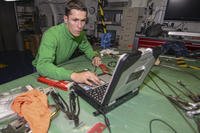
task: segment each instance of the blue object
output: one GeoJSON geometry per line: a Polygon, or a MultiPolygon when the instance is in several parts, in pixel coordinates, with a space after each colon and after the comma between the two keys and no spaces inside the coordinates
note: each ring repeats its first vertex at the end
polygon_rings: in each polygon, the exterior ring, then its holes
{"type": "Polygon", "coordinates": [[[112,37],[111,33],[103,33],[101,36],[101,48],[102,46],[105,50],[105,48],[109,48],[111,45],[111,37],[112,37]]]}
{"type": "Polygon", "coordinates": [[[172,54],[176,55],[176,57],[184,56],[184,57],[189,55],[189,52],[186,47],[184,42],[178,41],[168,41],[163,45],[162,50],[162,52],[165,54],[172,54]]]}

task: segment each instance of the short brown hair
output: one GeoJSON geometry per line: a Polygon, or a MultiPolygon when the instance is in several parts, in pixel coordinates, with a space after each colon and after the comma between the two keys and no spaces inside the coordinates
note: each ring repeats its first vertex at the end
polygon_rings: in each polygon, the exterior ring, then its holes
{"type": "Polygon", "coordinates": [[[85,11],[87,14],[87,9],[83,3],[81,1],[77,0],[69,0],[71,1],[67,2],[67,4],[65,8],[65,15],[68,16],[69,15],[71,10],[74,9],[80,10],[81,11],[85,11]]]}

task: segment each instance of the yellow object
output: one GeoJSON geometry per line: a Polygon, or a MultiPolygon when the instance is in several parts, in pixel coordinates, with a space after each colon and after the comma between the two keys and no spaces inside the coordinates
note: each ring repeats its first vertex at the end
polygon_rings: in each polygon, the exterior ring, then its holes
{"type": "Polygon", "coordinates": [[[101,22],[103,26],[103,32],[106,33],[107,33],[105,22],[104,17],[104,13],[102,5],[101,0],[98,0],[98,5],[100,10],[101,22]]]}
{"type": "Polygon", "coordinates": [[[0,64],[0,69],[3,68],[7,67],[9,65],[4,64],[0,64]]]}
{"type": "Polygon", "coordinates": [[[197,70],[200,70],[200,67],[189,65],[186,63],[183,57],[178,58],[176,59],[177,61],[177,65],[180,67],[185,68],[189,68],[197,70]]]}
{"type": "Polygon", "coordinates": [[[192,66],[188,66],[191,68],[196,70],[200,70],[200,67],[192,66]]]}
{"type": "Polygon", "coordinates": [[[30,50],[30,42],[29,41],[25,41],[24,43],[24,47],[26,50],[30,50]]]}

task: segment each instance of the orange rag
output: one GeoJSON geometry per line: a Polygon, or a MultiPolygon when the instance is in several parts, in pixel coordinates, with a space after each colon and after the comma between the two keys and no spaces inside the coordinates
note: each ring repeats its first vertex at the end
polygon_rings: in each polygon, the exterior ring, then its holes
{"type": "Polygon", "coordinates": [[[27,92],[23,93],[15,98],[11,106],[12,110],[18,113],[18,115],[25,118],[25,119],[28,123],[33,133],[47,133],[48,131],[50,120],[51,111],[50,110],[48,107],[47,96],[41,92],[35,89],[34,89],[27,92]]]}

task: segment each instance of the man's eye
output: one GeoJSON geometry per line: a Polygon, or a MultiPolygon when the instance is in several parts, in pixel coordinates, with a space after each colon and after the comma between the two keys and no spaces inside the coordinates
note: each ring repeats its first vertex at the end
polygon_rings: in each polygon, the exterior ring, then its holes
{"type": "Polygon", "coordinates": [[[86,22],[86,20],[81,20],[81,22],[86,22]]]}
{"type": "Polygon", "coordinates": [[[72,20],[75,22],[76,22],[80,21],[77,19],[72,20]]]}

